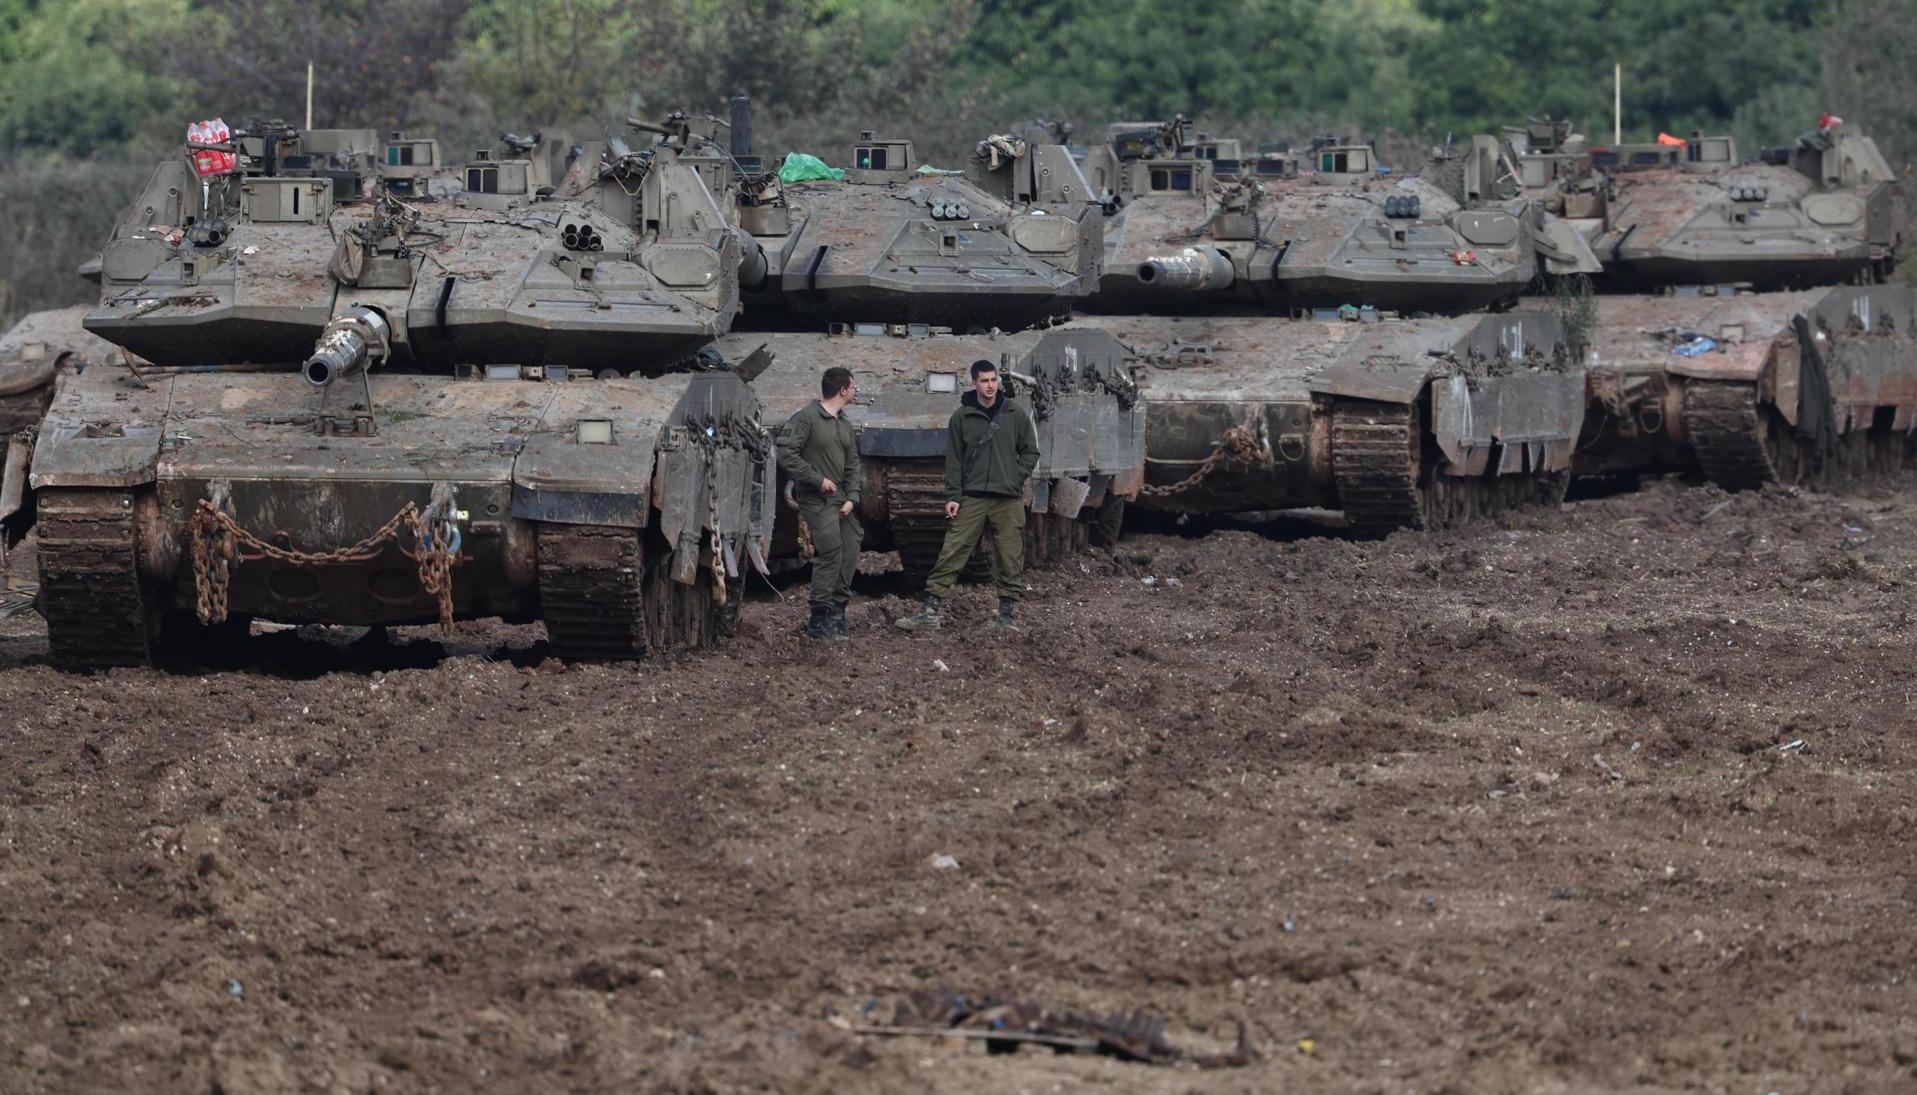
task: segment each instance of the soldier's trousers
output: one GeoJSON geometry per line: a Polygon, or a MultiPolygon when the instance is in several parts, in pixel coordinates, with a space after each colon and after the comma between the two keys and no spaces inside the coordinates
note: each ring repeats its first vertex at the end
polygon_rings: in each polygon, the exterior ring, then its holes
{"type": "Polygon", "coordinates": [[[1023,592],[1022,577],[1023,533],[1026,520],[1025,504],[1021,497],[967,496],[961,500],[959,512],[948,526],[938,559],[927,582],[926,593],[943,598],[948,595],[970,558],[984,528],[991,527],[997,589],[1000,597],[1017,601],[1023,592]]]}
{"type": "Polygon", "coordinates": [[[857,566],[862,536],[862,528],[854,515],[841,515],[838,511],[843,502],[842,494],[795,498],[811,536],[814,552],[809,601],[813,609],[841,609],[847,604],[852,581],[857,566]]]}

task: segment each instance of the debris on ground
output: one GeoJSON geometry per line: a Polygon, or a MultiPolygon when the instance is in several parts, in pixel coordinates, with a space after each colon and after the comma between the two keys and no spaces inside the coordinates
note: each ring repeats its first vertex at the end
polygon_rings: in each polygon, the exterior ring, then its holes
{"type": "Polygon", "coordinates": [[[1239,1022],[1235,1049],[1220,1053],[1194,1053],[1172,1045],[1165,1038],[1166,1019],[1141,1009],[1102,1016],[1078,1011],[1054,1011],[1032,1000],[1018,1000],[996,995],[970,996],[943,986],[935,990],[918,990],[898,1001],[890,1024],[844,1024],[855,1034],[883,1037],[931,1037],[984,1042],[987,1053],[1011,1053],[1028,1044],[1063,1053],[1095,1053],[1133,1062],[1161,1065],[1189,1064],[1204,1069],[1244,1066],[1260,1056],[1250,1045],[1246,1025],[1239,1022]]]}

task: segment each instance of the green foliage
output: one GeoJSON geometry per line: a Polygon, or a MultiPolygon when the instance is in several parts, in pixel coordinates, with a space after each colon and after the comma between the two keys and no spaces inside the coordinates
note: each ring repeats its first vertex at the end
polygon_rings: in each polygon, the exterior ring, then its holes
{"type": "Polygon", "coordinates": [[[1613,65],[1624,65],[1624,139],[1650,140],[1659,130],[1732,132],[1747,149],[1790,138],[1816,120],[1820,19],[1829,13],[1827,0],[1735,0],[1709,5],[1673,5],[1660,0],[1554,0],[1421,0],[1421,8],[1438,29],[1414,43],[1413,68],[1430,76],[1409,127],[1425,130],[1481,131],[1537,113],[1572,118],[1594,141],[1609,140],[1613,111],[1613,65]]]}
{"type": "Polygon", "coordinates": [[[1822,86],[1829,108],[1874,135],[1895,167],[1917,155],[1917,0],[1839,0],[1824,34],[1822,86]]]}
{"type": "Polygon", "coordinates": [[[1549,310],[1558,317],[1563,326],[1566,349],[1572,362],[1583,362],[1590,350],[1598,319],[1597,301],[1591,280],[1582,273],[1563,276],[1539,275],[1549,310]]]}
{"type": "Polygon", "coordinates": [[[1334,6],[1322,0],[1199,0],[1172,4],[1159,0],[1066,0],[1038,5],[1012,0],[985,0],[968,54],[968,76],[1007,83],[1015,109],[1027,114],[1064,115],[1100,122],[1117,118],[1162,118],[1178,112],[1235,116],[1313,114],[1344,117],[1366,128],[1402,124],[1411,112],[1417,86],[1403,59],[1407,47],[1432,29],[1407,0],[1351,0],[1334,6]]]}
{"type": "Polygon", "coordinates": [[[96,253],[113,220],[154,170],[152,159],[133,159],[118,151],[112,155],[89,158],[17,156],[0,160],[0,264],[0,329],[7,328],[25,312],[77,303],[98,290],[78,277],[77,267],[96,253]]]}
{"type": "Polygon", "coordinates": [[[187,22],[187,0],[0,0],[0,144],[9,149],[35,148],[82,150],[127,140],[151,128],[181,101],[185,86],[157,63],[166,39],[187,22]]]}

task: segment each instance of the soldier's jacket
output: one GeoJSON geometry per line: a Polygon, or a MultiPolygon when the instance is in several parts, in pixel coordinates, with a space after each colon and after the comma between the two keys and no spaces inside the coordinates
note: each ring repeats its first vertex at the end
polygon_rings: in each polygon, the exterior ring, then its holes
{"type": "Polygon", "coordinates": [[[948,421],[945,485],[947,501],[959,501],[963,495],[1020,497],[1040,457],[1034,424],[1028,413],[1002,393],[991,412],[979,406],[974,392],[967,392],[948,421]],[[994,412],[1003,419],[995,433],[990,433],[994,412]],[[975,452],[989,432],[992,437],[982,452],[975,452]]]}
{"type": "Polygon", "coordinates": [[[842,413],[837,416],[828,415],[818,401],[812,401],[791,415],[781,429],[777,445],[779,466],[794,484],[794,498],[819,497],[822,493],[819,488],[823,478],[831,478],[839,489],[837,500],[857,502],[860,498],[860,461],[855,430],[842,413]]]}

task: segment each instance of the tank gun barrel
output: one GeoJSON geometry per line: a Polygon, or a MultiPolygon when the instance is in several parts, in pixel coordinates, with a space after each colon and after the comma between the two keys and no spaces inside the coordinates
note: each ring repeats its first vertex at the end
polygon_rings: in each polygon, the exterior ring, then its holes
{"type": "Polygon", "coordinates": [[[1138,265],[1137,276],[1139,282],[1150,287],[1174,291],[1199,292],[1224,290],[1231,287],[1237,278],[1230,258],[1216,249],[1208,246],[1193,246],[1171,255],[1149,257],[1138,265]]]}
{"type": "Polygon", "coordinates": [[[648,132],[661,135],[672,136],[677,134],[678,130],[632,117],[628,117],[625,122],[629,127],[642,132],[648,132]]]}
{"type": "Polygon", "coordinates": [[[325,387],[340,379],[362,373],[376,357],[384,357],[389,329],[383,316],[371,309],[356,307],[330,321],[316,342],[312,353],[303,365],[302,372],[308,382],[317,387],[325,387]]]}

